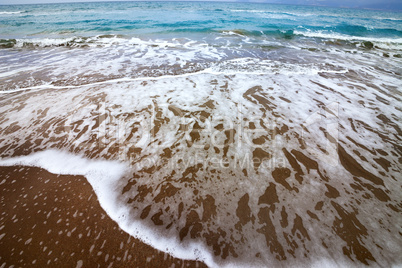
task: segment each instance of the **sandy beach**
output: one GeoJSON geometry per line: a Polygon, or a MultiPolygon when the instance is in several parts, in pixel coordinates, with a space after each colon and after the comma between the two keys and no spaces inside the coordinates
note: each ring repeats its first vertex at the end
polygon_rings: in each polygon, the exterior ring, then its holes
{"type": "Polygon", "coordinates": [[[41,267],[48,266],[71,267],[206,267],[203,263],[192,261],[185,261],[171,257],[169,254],[161,252],[132,237],[120,229],[116,223],[110,219],[100,206],[94,192],[84,177],[52,174],[41,168],[18,166],[0,167],[0,193],[1,197],[0,204],[1,209],[0,226],[0,267],[18,266],[41,267]]]}
{"type": "MultiPolygon", "coordinates": [[[[333,136],[324,132],[327,143],[324,151],[319,140],[300,139],[297,124],[298,117],[287,112],[286,106],[298,105],[296,100],[273,90],[270,98],[260,86],[246,88],[240,96],[246,101],[241,111],[234,106],[240,118],[234,117],[236,129],[230,129],[225,121],[215,119],[213,114],[225,113],[237,95],[227,93],[243,83],[241,77],[224,77],[216,83],[216,75],[196,74],[190,76],[144,81],[126,81],[56,89],[26,90],[2,95],[0,100],[8,112],[0,114],[0,124],[5,124],[0,142],[2,162],[2,226],[2,260],[7,264],[48,263],[103,265],[132,266],[164,266],[173,264],[181,266],[224,265],[227,260],[259,266],[268,261],[274,265],[296,266],[313,264],[315,256],[345,256],[337,262],[342,266],[358,262],[367,264],[390,258],[399,246],[389,240],[399,228],[395,221],[400,210],[397,188],[397,169],[385,149],[366,150],[375,155],[375,169],[369,167],[350,153],[349,148],[365,147],[348,136],[337,143],[333,136]],[[206,83],[221,90],[202,93],[194,88],[192,100],[183,102],[181,94],[188,94],[189,85],[206,83]],[[184,254],[194,254],[205,263],[173,259],[171,252],[179,246],[184,254]],[[149,87],[163,88],[167,81],[183,87],[172,94],[168,87],[156,96],[147,96],[149,87]],[[267,121],[246,118],[249,111],[259,111],[264,117],[281,118],[272,126],[265,125],[267,121]],[[197,241],[203,241],[202,247],[210,248],[215,264],[192,249],[197,241]],[[324,153],[320,162],[309,148],[314,142],[324,153]],[[376,239],[373,227],[379,225],[387,240],[376,239]],[[250,153],[239,159],[237,145],[250,153]],[[152,246],[142,243],[137,237],[151,238],[152,246]],[[204,129],[208,122],[213,126],[212,133],[204,129]],[[287,145],[278,141],[277,137],[288,139],[287,145]],[[374,247],[388,247],[387,251],[376,251],[374,247]],[[176,245],[165,252],[157,251],[169,246],[176,245]],[[55,175],[57,174],[81,174],[85,176],[55,175]],[[149,127],[145,128],[137,122],[147,123],[149,127]],[[159,158],[149,158],[150,151],[159,158]],[[52,174],[38,167],[54,170],[52,174]],[[145,147],[139,145],[145,136],[145,147]],[[388,172],[389,178],[385,180],[383,172],[388,172]],[[336,174],[342,174],[340,181],[336,174]]],[[[329,105],[324,110],[329,118],[339,114],[333,106],[329,105]]],[[[316,82],[324,94],[339,94],[334,90],[316,82]]],[[[357,127],[369,127],[358,121],[352,121],[355,133],[357,127]]],[[[316,126],[312,125],[306,132],[311,134],[316,126]]],[[[389,121],[389,125],[398,131],[398,126],[389,121]]],[[[381,133],[384,142],[390,138],[381,133]]],[[[318,94],[306,90],[303,94],[318,94]]],[[[347,117],[340,122],[350,122],[347,117]]]]}

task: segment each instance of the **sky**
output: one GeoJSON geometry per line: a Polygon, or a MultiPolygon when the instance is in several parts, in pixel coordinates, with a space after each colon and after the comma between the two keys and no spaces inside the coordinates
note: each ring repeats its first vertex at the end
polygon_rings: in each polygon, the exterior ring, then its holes
{"type": "MultiPolygon", "coordinates": [[[[315,5],[336,7],[357,8],[383,9],[386,10],[397,10],[402,11],[402,0],[228,0],[225,1],[241,2],[251,2],[268,3],[287,4],[310,5],[315,5]]],[[[0,0],[0,5],[9,4],[23,4],[46,3],[51,3],[74,2],[92,2],[103,1],[101,0],[0,0]]],[[[215,1],[224,1],[226,0],[215,0],[215,1]]],[[[209,0],[210,1],[214,1],[214,0],[209,0]]],[[[107,0],[112,1],[114,0],[107,0]]]]}

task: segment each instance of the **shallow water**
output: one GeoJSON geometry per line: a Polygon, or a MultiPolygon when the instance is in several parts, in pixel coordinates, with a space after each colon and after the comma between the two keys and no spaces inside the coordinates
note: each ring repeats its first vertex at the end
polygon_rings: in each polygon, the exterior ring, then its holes
{"type": "Polygon", "coordinates": [[[158,249],[184,259],[199,259],[211,266],[309,266],[314,265],[351,266],[389,266],[401,264],[401,154],[401,44],[400,13],[266,5],[186,3],[117,3],[102,16],[97,11],[111,4],[48,5],[7,7],[0,16],[11,25],[16,15],[23,18],[17,21],[29,21],[32,15],[40,18],[34,26],[17,26],[13,36],[2,29],[1,36],[13,47],[1,49],[0,148],[2,165],[19,164],[40,166],[54,173],[84,175],[93,187],[103,208],[122,229],[158,249]],[[55,30],[45,33],[41,32],[46,17],[55,30]],[[73,21],[80,21],[75,31],[61,34],[73,21]],[[121,24],[137,25],[126,18],[138,21],[140,28],[120,29],[121,24]],[[105,20],[109,30],[90,28],[101,24],[105,20]],[[188,22],[187,17],[190,12],[196,13],[196,20],[188,22]],[[88,21],[77,20],[77,16],[85,17],[88,21]],[[366,26],[375,20],[375,26],[366,26]]]}

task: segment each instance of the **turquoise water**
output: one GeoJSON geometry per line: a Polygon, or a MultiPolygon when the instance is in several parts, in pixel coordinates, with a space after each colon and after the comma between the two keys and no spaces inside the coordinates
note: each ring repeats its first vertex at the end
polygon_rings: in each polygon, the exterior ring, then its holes
{"type": "Polygon", "coordinates": [[[0,6],[0,37],[5,38],[60,37],[83,36],[90,36],[106,34],[118,34],[130,36],[161,36],[165,37],[194,35],[200,37],[207,34],[216,35],[225,30],[243,30],[246,35],[259,36],[263,35],[288,37],[319,34],[338,35],[348,38],[402,38],[402,14],[398,12],[392,12],[318,7],[260,4],[181,2],[120,2],[116,3],[87,3],[36,5],[0,6]]]}

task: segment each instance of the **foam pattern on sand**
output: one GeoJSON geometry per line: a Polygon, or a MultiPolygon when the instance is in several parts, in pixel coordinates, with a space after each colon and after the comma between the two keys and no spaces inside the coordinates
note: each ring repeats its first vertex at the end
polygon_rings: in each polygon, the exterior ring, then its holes
{"type": "MultiPolygon", "coordinates": [[[[187,259],[199,259],[211,266],[222,265],[310,265],[324,261],[333,265],[374,264],[385,266],[401,263],[400,222],[400,149],[402,108],[400,104],[400,81],[380,68],[344,69],[341,59],[333,70],[308,69],[296,70],[277,65],[277,71],[265,74],[245,72],[241,65],[251,63],[245,58],[231,74],[222,74],[222,70],[177,76],[119,81],[66,88],[19,91],[1,95],[0,117],[2,164],[18,164],[37,165],[56,172],[86,175],[106,212],[127,232],[153,246],[174,256],[187,259]],[[371,70],[370,84],[361,78],[371,70]],[[7,158],[31,154],[37,151],[45,151],[23,158],[7,158]],[[68,151],[79,156],[53,151],[48,149],[68,151]],[[103,171],[93,174],[99,165],[103,171]]],[[[226,65],[224,72],[233,68],[226,65]]]]}

